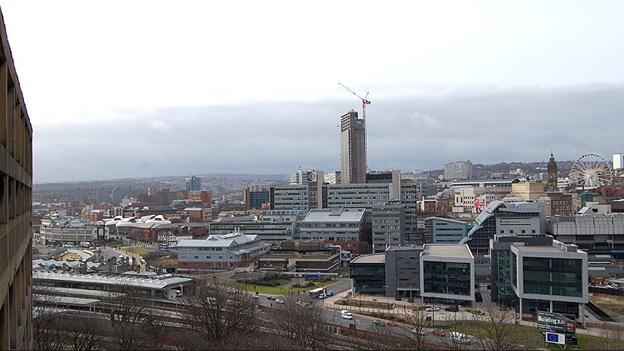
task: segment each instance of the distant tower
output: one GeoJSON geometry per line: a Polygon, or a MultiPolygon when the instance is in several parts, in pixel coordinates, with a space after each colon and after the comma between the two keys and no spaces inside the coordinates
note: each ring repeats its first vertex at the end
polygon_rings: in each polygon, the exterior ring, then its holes
{"type": "Polygon", "coordinates": [[[359,119],[357,111],[351,110],[341,117],[341,181],[343,184],[358,183],[366,183],[366,150],[365,123],[364,119],[359,119]]]}
{"type": "Polygon", "coordinates": [[[551,153],[547,168],[548,173],[548,177],[546,186],[546,190],[549,191],[553,192],[558,190],[557,185],[557,165],[554,158],[552,151],[551,153]]]}
{"type": "Polygon", "coordinates": [[[185,190],[188,192],[200,191],[201,189],[201,178],[194,176],[190,176],[192,177],[187,177],[185,180],[185,190]]]}

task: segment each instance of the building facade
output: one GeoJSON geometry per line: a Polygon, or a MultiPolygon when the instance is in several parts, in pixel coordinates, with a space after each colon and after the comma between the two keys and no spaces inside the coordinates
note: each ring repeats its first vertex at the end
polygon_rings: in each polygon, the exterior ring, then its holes
{"type": "Polygon", "coordinates": [[[594,214],[554,217],[550,219],[548,226],[547,233],[553,235],[556,239],[565,243],[574,244],[583,250],[591,254],[608,254],[613,256],[618,259],[624,258],[624,214],[618,213],[612,213],[608,214],[594,214]]]}
{"type": "Polygon", "coordinates": [[[188,192],[196,191],[200,191],[201,189],[201,178],[194,176],[190,176],[192,177],[186,177],[185,180],[185,190],[188,192]]]}
{"type": "Polygon", "coordinates": [[[468,246],[460,244],[425,244],[420,257],[420,279],[421,295],[426,302],[436,300],[443,303],[462,304],[471,304],[475,299],[475,281],[474,258],[468,246]]]}
{"type": "Polygon", "coordinates": [[[423,246],[391,246],[385,252],[385,294],[389,297],[399,297],[414,298],[420,295],[420,256],[423,250],[423,246]]]}
{"type": "Polygon", "coordinates": [[[425,218],[425,225],[426,237],[431,238],[431,243],[435,243],[458,244],[463,238],[467,236],[471,227],[468,223],[458,220],[446,218],[434,217],[425,218]]]}
{"type": "Polygon", "coordinates": [[[575,245],[562,243],[555,240],[549,246],[533,246],[522,243],[515,243],[511,245],[511,258],[512,288],[518,299],[518,309],[524,313],[536,314],[538,310],[559,313],[570,316],[579,317],[584,321],[584,307],[588,300],[588,272],[587,253],[578,249],[575,245]]]}
{"type": "Polygon", "coordinates": [[[258,260],[259,257],[270,251],[270,244],[260,242],[258,235],[247,235],[239,233],[232,233],[225,235],[210,235],[207,239],[193,240],[180,240],[176,246],[178,250],[178,260],[177,271],[214,271],[229,270],[240,267],[246,267],[251,263],[258,260]]]}
{"type": "Polygon", "coordinates": [[[377,205],[373,206],[371,217],[372,217],[372,245],[373,253],[384,252],[390,246],[404,245],[406,239],[405,230],[405,207],[398,201],[392,201],[385,204],[377,205]]]}
{"type": "Polygon", "coordinates": [[[341,181],[343,184],[358,183],[366,183],[366,150],[365,121],[359,118],[356,111],[352,110],[340,117],[341,129],[341,181]]]}
{"type": "Polygon", "coordinates": [[[0,349],[32,349],[32,288],[31,277],[32,255],[31,211],[32,199],[32,128],[14,65],[4,22],[0,15],[0,43],[1,47],[0,74],[0,152],[1,157],[0,192],[0,349]]]}
{"type": "Polygon", "coordinates": [[[472,178],[473,173],[473,169],[472,164],[469,160],[465,161],[453,162],[445,164],[444,171],[444,179],[449,180],[459,180],[468,179],[472,178]]]}
{"type": "Polygon", "coordinates": [[[355,293],[385,294],[385,253],[379,253],[377,254],[372,254],[362,255],[355,258],[349,263],[350,273],[350,277],[352,280],[352,291],[355,293]]]}
{"type": "Polygon", "coordinates": [[[356,253],[364,253],[369,252],[369,244],[366,239],[366,214],[365,209],[359,208],[339,208],[335,209],[312,209],[300,223],[298,238],[300,240],[320,240],[333,243],[341,246],[343,250],[347,250],[356,253]]]}

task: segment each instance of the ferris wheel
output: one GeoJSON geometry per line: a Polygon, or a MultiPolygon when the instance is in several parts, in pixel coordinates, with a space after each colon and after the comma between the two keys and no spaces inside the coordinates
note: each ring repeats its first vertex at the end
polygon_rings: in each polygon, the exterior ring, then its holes
{"type": "Polygon", "coordinates": [[[612,170],[607,160],[601,155],[594,153],[588,153],[580,156],[575,162],[569,174],[570,182],[578,187],[581,187],[585,189],[591,189],[610,184],[612,177],[612,170]]]}

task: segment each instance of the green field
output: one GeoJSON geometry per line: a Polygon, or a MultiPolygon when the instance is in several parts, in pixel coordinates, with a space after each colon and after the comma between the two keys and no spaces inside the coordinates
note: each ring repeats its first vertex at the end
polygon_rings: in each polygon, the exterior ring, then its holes
{"type": "Polygon", "coordinates": [[[124,247],[123,249],[134,254],[141,256],[143,256],[150,252],[148,251],[150,250],[140,247],[124,247]]]}
{"type": "MultiPolygon", "coordinates": [[[[522,344],[532,349],[541,348],[539,349],[561,350],[558,345],[550,344],[546,344],[542,335],[536,327],[532,327],[520,325],[514,325],[514,331],[522,344]]],[[[580,334],[576,333],[578,344],[577,346],[568,346],[567,350],[581,350],[612,349],[617,346],[624,344],[624,341],[620,341],[594,336],[580,334]]],[[[472,321],[465,321],[456,329],[460,332],[474,336],[478,338],[483,336],[478,324],[484,322],[472,321]]]]}
{"type": "Polygon", "coordinates": [[[300,288],[293,288],[287,286],[290,281],[289,279],[280,279],[280,286],[265,286],[256,284],[237,282],[232,282],[223,284],[226,286],[240,289],[252,292],[257,292],[261,294],[274,295],[281,295],[296,294],[303,293],[308,291],[319,287],[324,286],[332,282],[331,280],[319,281],[315,281],[315,285],[310,287],[300,288]]]}

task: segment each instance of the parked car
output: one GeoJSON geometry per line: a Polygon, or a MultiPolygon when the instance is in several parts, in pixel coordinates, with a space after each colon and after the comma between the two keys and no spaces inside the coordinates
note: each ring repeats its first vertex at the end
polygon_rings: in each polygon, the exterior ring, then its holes
{"type": "Polygon", "coordinates": [[[277,303],[282,304],[284,303],[284,301],[278,298],[276,298],[273,300],[277,303]]]}
{"type": "Polygon", "coordinates": [[[353,314],[349,311],[347,310],[341,310],[341,314],[344,315],[351,315],[353,314]]]}
{"type": "Polygon", "coordinates": [[[460,311],[459,310],[459,307],[456,305],[452,305],[450,306],[445,308],[445,311],[456,312],[460,311]]]}
{"type": "Polygon", "coordinates": [[[352,315],[342,314],[341,316],[342,318],[347,320],[351,320],[353,319],[352,315]]]}
{"type": "Polygon", "coordinates": [[[426,312],[435,312],[440,311],[440,308],[436,306],[432,306],[427,308],[426,307],[426,312]]]}
{"type": "Polygon", "coordinates": [[[461,344],[466,344],[470,343],[471,339],[468,335],[458,332],[451,332],[449,333],[449,337],[454,343],[461,344]]]}

